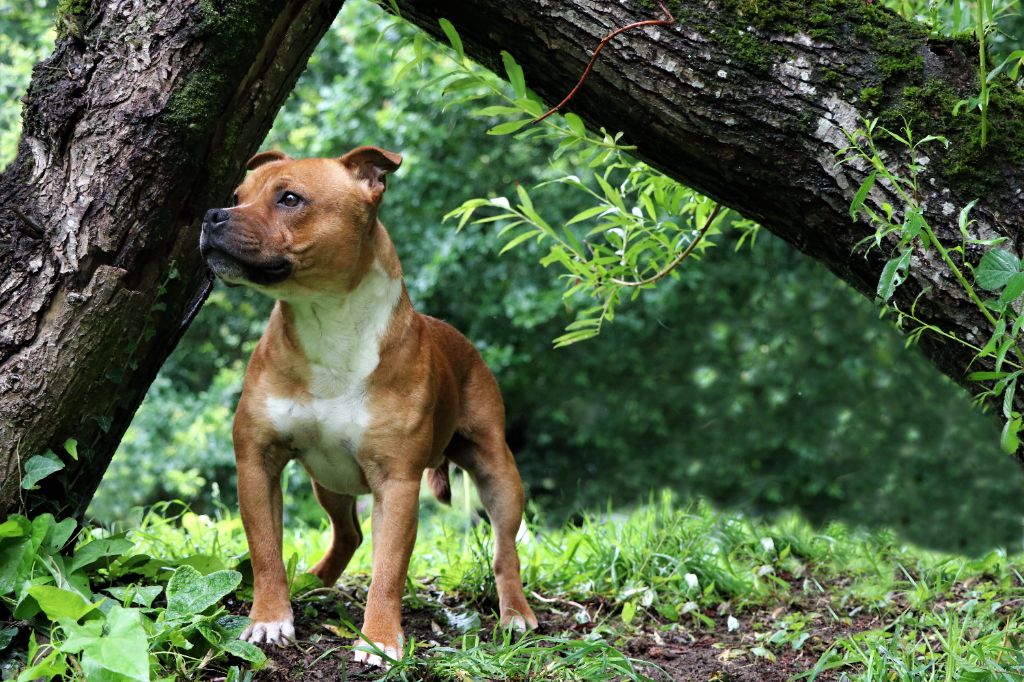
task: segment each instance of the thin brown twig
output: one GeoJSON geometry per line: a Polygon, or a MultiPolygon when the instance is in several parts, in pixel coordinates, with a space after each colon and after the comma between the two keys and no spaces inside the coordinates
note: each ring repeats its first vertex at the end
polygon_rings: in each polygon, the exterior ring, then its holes
{"type": "Polygon", "coordinates": [[[663,19],[646,20],[632,23],[614,30],[603,38],[593,52],[589,61],[582,75],[577,83],[563,100],[557,105],[531,122],[531,126],[539,123],[560,110],[572,99],[587,79],[600,53],[609,41],[618,35],[626,31],[645,26],[665,26],[675,24],[675,19],[662,0],[658,0],[659,6],[664,15],[663,19]]]}
{"type": "Polygon", "coordinates": [[[706,234],[722,208],[721,204],[716,204],[695,237],[679,255],[662,270],[642,280],[634,281],[611,278],[612,282],[620,286],[629,287],[639,287],[654,283],[668,275],[688,257],[706,234]]]}

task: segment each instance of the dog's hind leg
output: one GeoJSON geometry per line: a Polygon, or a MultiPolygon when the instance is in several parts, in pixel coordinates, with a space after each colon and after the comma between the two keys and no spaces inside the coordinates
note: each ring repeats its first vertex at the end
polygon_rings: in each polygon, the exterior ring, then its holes
{"type": "Polygon", "coordinates": [[[527,601],[523,590],[519,559],[516,548],[516,536],[523,520],[524,496],[521,480],[512,455],[501,432],[493,431],[486,437],[475,437],[473,443],[459,449],[455,463],[467,471],[477,486],[481,500],[490,519],[494,537],[494,550],[493,567],[499,599],[499,611],[502,626],[511,625],[520,629],[535,629],[538,623],[527,601]]]}
{"type": "Polygon", "coordinates": [[[330,546],[323,557],[309,572],[320,578],[325,586],[332,586],[338,579],[362,541],[362,536],[356,506],[355,496],[336,493],[313,481],[312,485],[315,496],[330,518],[332,529],[332,538],[330,546]]]}

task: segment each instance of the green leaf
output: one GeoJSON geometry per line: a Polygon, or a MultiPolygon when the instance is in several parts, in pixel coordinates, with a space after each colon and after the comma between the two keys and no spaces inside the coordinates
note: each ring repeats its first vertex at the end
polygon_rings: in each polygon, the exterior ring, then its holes
{"type": "Polygon", "coordinates": [[[534,229],[528,229],[515,237],[505,244],[499,253],[499,255],[503,254],[535,236],[543,234],[540,230],[534,229]]]}
{"type": "Polygon", "coordinates": [[[71,563],[71,571],[73,572],[90,566],[105,558],[112,557],[120,557],[133,547],[132,542],[126,539],[121,535],[103,538],[94,540],[76,550],[71,563]]]}
{"type": "Polygon", "coordinates": [[[522,119],[520,120],[504,122],[493,127],[487,131],[487,135],[505,135],[513,133],[519,130],[531,122],[533,119],[522,119]]]}
{"type": "Polygon", "coordinates": [[[163,586],[133,586],[120,586],[107,588],[106,592],[123,604],[126,600],[130,598],[132,604],[136,604],[145,607],[151,607],[154,600],[163,590],[163,586]]]}
{"type": "Polygon", "coordinates": [[[1010,251],[1003,249],[994,249],[985,253],[975,271],[975,278],[978,285],[986,290],[993,291],[1005,286],[1013,276],[1019,273],[1021,269],[1020,259],[1010,251]]]}
{"type": "Polygon", "coordinates": [[[141,612],[136,609],[128,609],[114,605],[107,614],[105,629],[96,621],[68,628],[68,638],[59,646],[62,651],[82,654],[82,666],[88,680],[101,682],[127,679],[140,682],[150,682],[150,670],[147,636],[143,625],[141,612]]]}
{"type": "Polygon", "coordinates": [[[508,52],[503,50],[501,53],[503,64],[509,81],[512,86],[517,98],[526,96],[526,90],[524,77],[522,68],[508,52]]]}
{"type": "Polygon", "coordinates": [[[41,609],[51,621],[57,621],[67,619],[75,622],[99,606],[88,601],[78,593],[52,586],[33,586],[28,589],[28,594],[34,598],[41,609]]]}
{"type": "Polygon", "coordinates": [[[586,128],[581,118],[577,115],[573,113],[565,113],[564,118],[570,129],[573,133],[580,137],[586,137],[586,128]]]}
{"type": "Polygon", "coordinates": [[[36,550],[30,537],[23,538],[6,538],[0,541],[0,595],[5,595],[14,592],[16,587],[21,585],[28,575],[32,565],[36,550]]]}
{"type": "Polygon", "coordinates": [[[64,468],[64,464],[50,450],[42,455],[34,455],[25,462],[21,487],[26,490],[33,490],[37,488],[36,484],[44,478],[64,468]]]}
{"type": "Polygon", "coordinates": [[[1012,303],[1024,293],[1024,273],[1019,273],[1012,276],[1006,285],[1004,290],[1001,295],[999,300],[1003,303],[1012,303]]]}
{"type": "Polygon", "coordinates": [[[1014,454],[1020,446],[1019,434],[1022,424],[1021,416],[1015,416],[1005,422],[1001,435],[1000,443],[1003,450],[1009,454],[1014,454]]]}
{"type": "Polygon", "coordinates": [[[451,22],[445,18],[440,18],[439,23],[449,42],[456,53],[460,62],[464,56],[464,48],[460,37],[457,31],[451,22]]]}
{"type": "Polygon", "coordinates": [[[968,379],[972,381],[991,381],[1001,379],[1009,374],[1008,372],[977,371],[979,372],[973,372],[968,375],[968,379]]]}
{"type": "MultiPolygon", "coordinates": [[[[40,679],[49,680],[63,676],[67,670],[66,655],[53,648],[48,655],[39,660],[35,657],[30,657],[35,663],[21,671],[16,682],[35,682],[40,679]]],[[[34,643],[34,631],[31,635],[34,643]]]]}
{"type": "Polygon", "coordinates": [[[521,110],[513,107],[498,105],[493,105],[477,109],[471,112],[473,116],[478,117],[509,116],[522,114],[521,110]]]}
{"type": "Polygon", "coordinates": [[[628,600],[623,606],[621,615],[623,622],[627,625],[631,624],[635,618],[637,610],[637,605],[635,600],[628,600]]]}
{"type": "Polygon", "coordinates": [[[850,216],[852,220],[856,220],[858,215],[863,207],[866,199],[876,181],[877,173],[872,171],[865,179],[859,188],[850,206],[850,216]]]}
{"type": "Polygon", "coordinates": [[[266,661],[266,654],[258,647],[248,642],[235,638],[223,640],[219,645],[221,649],[235,656],[253,664],[257,667],[262,666],[266,661]]]}
{"type": "Polygon", "coordinates": [[[0,538],[17,537],[23,537],[30,536],[32,532],[32,526],[26,517],[19,515],[11,515],[5,523],[0,524],[0,538]]]}
{"type": "Polygon", "coordinates": [[[8,647],[18,631],[18,627],[7,627],[0,630],[0,651],[2,651],[8,647]]]}
{"type": "Polygon", "coordinates": [[[227,570],[217,571],[205,576],[190,566],[182,566],[175,570],[166,587],[167,605],[165,612],[166,617],[171,620],[186,619],[216,604],[225,596],[233,591],[240,584],[242,576],[237,571],[227,570]]]}
{"type": "Polygon", "coordinates": [[[958,214],[958,225],[962,234],[966,238],[968,236],[967,228],[975,221],[968,219],[971,211],[978,201],[978,199],[975,199],[967,204],[958,214]]]}
{"type": "Polygon", "coordinates": [[[77,522],[72,518],[66,518],[59,522],[49,526],[42,542],[42,546],[51,553],[57,553],[66,545],[77,527],[77,522]]]}
{"type": "Polygon", "coordinates": [[[895,290],[904,280],[911,253],[910,249],[906,249],[898,258],[889,260],[884,267],[876,289],[876,294],[879,301],[883,303],[888,302],[895,290]]]}
{"type": "Polygon", "coordinates": [[[602,205],[597,205],[584,210],[574,216],[566,222],[566,226],[571,225],[598,216],[605,212],[610,210],[608,206],[602,205]]]}

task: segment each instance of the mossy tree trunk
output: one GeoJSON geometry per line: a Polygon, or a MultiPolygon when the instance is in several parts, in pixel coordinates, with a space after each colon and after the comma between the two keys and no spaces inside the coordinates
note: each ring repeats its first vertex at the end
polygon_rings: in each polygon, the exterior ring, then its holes
{"type": "Polygon", "coordinates": [[[200,0],[124,2],[117,0],[85,0],[65,4],[55,53],[37,66],[25,103],[23,134],[17,156],[0,179],[0,515],[17,510],[81,513],[90,500],[123,433],[158,370],[206,296],[212,281],[198,254],[198,228],[206,208],[224,205],[246,159],[260,144],[318,40],[328,28],[344,0],[200,0]],[[35,491],[21,490],[24,461],[51,448],[67,465],[35,491]],[[76,461],[62,446],[71,437],[78,441],[76,461]]]}
{"type": "MultiPolygon", "coordinates": [[[[974,111],[951,116],[956,101],[977,94],[977,45],[971,41],[929,40],[927,30],[865,0],[726,0],[712,4],[694,0],[669,1],[678,22],[672,27],[647,27],[619,35],[603,51],[588,81],[568,107],[592,126],[625,133],[624,141],[637,146],[637,155],[673,177],[756,220],[868,296],[873,296],[891,246],[865,254],[854,246],[875,231],[866,223],[850,221],[850,203],[869,170],[862,164],[836,166],[836,152],[848,144],[843,130],[855,131],[862,119],[878,116],[895,131],[906,117],[917,136],[946,135],[951,146],[929,145],[921,178],[921,197],[927,217],[941,239],[951,246],[962,241],[956,218],[961,208],[977,198],[971,235],[984,238],[1003,236],[1018,250],[1024,226],[1024,95],[1005,84],[991,94],[989,142],[983,149],[978,145],[979,117],[974,111]]],[[[468,54],[501,72],[500,49],[509,50],[524,68],[528,85],[547,102],[559,102],[577,81],[595,44],[612,29],[660,14],[653,2],[586,0],[553,3],[546,0],[396,0],[402,15],[445,42],[437,19],[448,18],[458,30],[468,54]]],[[[908,281],[898,289],[897,304],[906,311],[923,291],[916,310],[920,317],[973,344],[983,346],[993,331],[935,252],[914,251],[908,281]]],[[[968,348],[925,333],[920,345],[941,370],[962,384],[974,353],[968,348]]],[[[867,200],[877,211],[885,201],[899,205],[893,194],[877,184],[867,200]]],[[[885,151],[891,160],[907,159],[904,151],[890,145],[885,151]]],[[[975,262],[984,247],[968,248],[968,258],[975,262]]]]}

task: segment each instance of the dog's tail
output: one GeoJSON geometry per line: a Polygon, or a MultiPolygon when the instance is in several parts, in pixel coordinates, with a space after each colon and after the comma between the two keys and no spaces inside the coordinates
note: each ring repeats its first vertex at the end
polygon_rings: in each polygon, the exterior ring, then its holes
{"type": "Polygon", "coordinates": [[[427,474],[428,483],[433,493],[440,503],[450,506],[452,495],[449,468],[449,462],[446,458],[441,465],[428,471],[427,474]]]}

